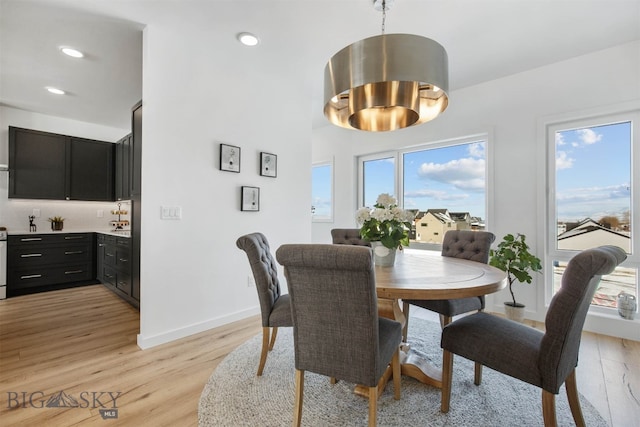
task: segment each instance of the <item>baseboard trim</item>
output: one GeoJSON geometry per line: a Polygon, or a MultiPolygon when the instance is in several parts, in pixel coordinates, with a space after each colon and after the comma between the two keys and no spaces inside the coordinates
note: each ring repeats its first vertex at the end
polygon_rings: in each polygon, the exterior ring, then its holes
{"type": "Polygon", "coordinates": [[[147,336],[140,334],[137,335],[137,345],[143,350],[147,349],[205,331],[211,329],[225,325],[260,313],[260,310],[258,306],[216,318],[207,320],[206,321],[190,325],[158,334],[147,336]]]}

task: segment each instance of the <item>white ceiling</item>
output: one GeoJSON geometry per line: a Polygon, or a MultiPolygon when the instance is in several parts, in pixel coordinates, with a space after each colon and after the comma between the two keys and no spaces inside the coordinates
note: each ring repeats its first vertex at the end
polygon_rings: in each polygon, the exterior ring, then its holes
{"type": "MultiPolygon", "coordinates": [[[[351,42],[380,33],[381,14],[373,9],[372,0],[91,0],[0,0],[0,103],[7,106],[125,129],[129,128],[131,108],[142,96],[142,31],[147,24],[179,19],[193,26],[199,26],[223,48],[224,42],[231,46],[238,31],[253,31],[262,39],[260,56],[275,61],[268,68],[303,74],[308,79],[312,94],[314,127],[327,124],[322,115],[323,68],[330,56],[351,42]],[[304,49],[303,71],[282,63],[283,53],[290,49],[291,58],[303,53],[298,49],[304,49]],[[81,60],[64,57],[57,49],[63,45],[74,46],[84,51],[88,56],[81,60]],[[45,91],[45,86],[56,86],[68,91],[69,96],[57,97],[45,91]],[[224,22],[214,20],[221,15],[225,17],[224,22]]],[[[450,92],[463,88],[628,42],[640,39],[640,0],[396,0],[387,15],[386,32],[419,34],[434,39],[444,46],[449,55],[450,92]]],[[[603,89],[607,82],[594,82],[595,86],[584,90],[603,89]]],[[[611,70],[611,78],[615,79],[615,70],[611,70]]],[[[535,92],[545,88],[530,88],[535,92]]]]}

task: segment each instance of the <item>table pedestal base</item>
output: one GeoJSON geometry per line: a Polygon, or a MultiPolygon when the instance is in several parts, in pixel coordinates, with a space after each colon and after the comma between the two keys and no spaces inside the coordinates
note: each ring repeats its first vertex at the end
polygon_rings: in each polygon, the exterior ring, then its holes
{"type": "MultiPolygon", "coordinates": [[[[401,374],[411,377],[425,384],[441,389],[442,387],[442,371],[428,362],[425,357],[415,351],[411,351],[410,346],[405,343],[401,343],[400,354],[401,374]]],[[[406,323],[406,318],[400,307],[398,300],[394,299],[378,298],[378,306],[379,316],[386,317],[397,321],[401,323],[403,327],[406,323]]],[[[378,384],[378,396],[380,396],[384,390],[388,381],[392,375],[392,366],[388,365],[378,384]]],[[[360,385],[356,385],[353,393],[368,398],[368,387],[360,385]]]]}

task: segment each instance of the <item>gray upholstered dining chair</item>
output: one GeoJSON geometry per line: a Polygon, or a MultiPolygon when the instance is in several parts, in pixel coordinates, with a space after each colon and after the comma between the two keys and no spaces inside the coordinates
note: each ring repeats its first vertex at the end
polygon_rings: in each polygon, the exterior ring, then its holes
{"type": "Polygon", "coordinates": [[[355,245],[371,247],[371,243],[367,241],[362,239],[360,235],[360,229],[356,228],[354,229],[336,228],[331,230],[332,242],[334,244],[355,245]]]}
{"type": "Polygon", "coordinates": [[[265,236],[261,233],[256,232],[239,237],[236,242],[237,247],[245,251],[248,258],[257,288],[260,304],[263,335],[261,354],[257,374],[261,376],[267,359],[268,351],[272,350],[277,336],[278,327],[293,327],[290,305],[290,298],[288,294],[281,294],[276,261],[271,254],[269,244],[265,236]]]}
{"type": "MultiPolygon", "coordinates": [[[[443,241],[441,254],[442,256],[458,258],[484,263],[488,262],[491,245],[495,239],[495,235],[491,232],[466,230],[450,230],[445,233],[443,241]]],[[[411,304],[439,313],[442,327],[450,323],[454,316],[474,311],[482,311],[485,306],[485,296],[455,299],[435,300],[403,300],[403,311],[407,320],[403,332],[403,339],[406,343],[408,330],[409,308],[411,304]]]]}
{"type": "Polygon", "coordinates": [[[620,248],[613,246],[603,246],[582,251],[570,260],[562,277],[561,287],[551,300],[545,320],[545,332],[511,320],[482,312],[466,316],[451,323],[443,329],[441,343],[444,352],[441,412],[449,411],[453,364],[453,353],[538,387],[542,388],[542,405],[544,426],[556,426],[555,396],[564,382],[573,418],[577,426],[585,426],[580,406],[575,375],[582,330],[587,312],[602,275],[612,272],[626,257],[626,253],[620,248]]]}
{"type": "Polygon", "coordinates": [[[400,375],[399,346],[401,342],[401,323],[378,316],[375,276],[372,251],[365,247],[346,245],[320,244],[291,244],[281,246],[276,252],[277,261],[283,265],[291,299],[295,356],[295,389],[294,426],[299,426],[302,419],[302,408],[305,371],[317,373],[368,387],[369,399],[369,426],[375,426],[377,417],[377,402],[379,386],[383,386],[382,378],[391,361],[393,376],[395,400],[400,398],[400,375]]]}

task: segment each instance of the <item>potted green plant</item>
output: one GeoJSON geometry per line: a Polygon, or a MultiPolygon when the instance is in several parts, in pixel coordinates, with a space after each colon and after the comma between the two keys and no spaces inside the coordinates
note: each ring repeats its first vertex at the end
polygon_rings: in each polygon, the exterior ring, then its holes
{"type": "Polygon", "coordinates": [[[59,231],[63,229],[63,226],[64,218],[63,218],[59,216],[55,216],[47,219],[49,220],[47,221],[51,222],[51,229],[54,231],[59,231]]]}
{"type": "Polygon", "coordinates": [[[516,301],[515,295],[513,289],[513,284],[517,281],[523,283],[532,283],[532,277],[530,272],[540,272],[542,268],[541,260],[537,257],[529,252],[529,247],[526,243],[526,236],[518,233],[516,236],[509,234],[505,235],[503,239],[498,245],[497,249],[490,250],[490,259],[489,264],[506,272],[507,273],[508,285],[512,300],[505,302],[505,312],[508,318],[522,322],[524,318],[524,305],[516,301]]]}

